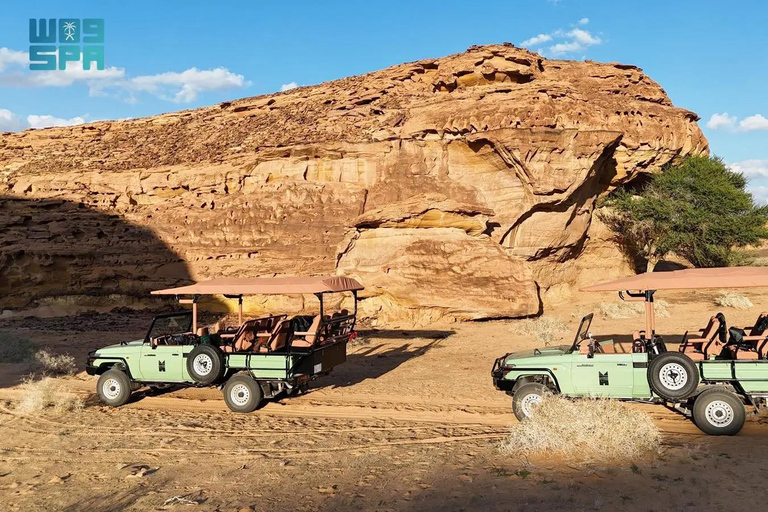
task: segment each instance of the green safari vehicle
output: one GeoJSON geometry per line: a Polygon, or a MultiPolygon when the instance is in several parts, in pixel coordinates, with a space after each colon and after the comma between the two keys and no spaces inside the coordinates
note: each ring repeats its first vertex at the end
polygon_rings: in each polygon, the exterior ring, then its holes
{"type": "Polygon", "coordinates": [[[663,338],[656,334],[653,301],[656,290],[757,287],[768,286],[768,268],[735,267],[728,268],[690,269],[666,272],[651,272],[588,287],[581,291],[618,291],[621,300],[645,301],[646,329],[633,333],[631,342],[624,343],[608,339],[598,340],[589,333],[593,315],[589,314],[582,319],[572,344],[534,349],[530,351],[509,353],[497,359],[491,369],[495,387],[511,395],[514,415],[524,421],[547,393],[557,393],[572,397],[600,396],[632,401],[665,404],[689,416],[704,433],[715,435],[735,435],[745,423],[745,406],[750,406],[756,412],[767,403],[768,391],[768,314],[761,313],[753,325],[745,328],[727,327],[724,315],[718,312],[698,333],[684,333],[678,351],[668,351],[663,338]]]}
{"type": "Polygon", "coordinates": [[[191,304],[192,310],[165,314],[155,317],[143,339],[121,342],[89,353],[85,370],[89,375],[98,375],[97,392],[101,403],[117,407],[128,402],[132,392],[142,387],[163,388],[174,386],[218,386],[222,388],[225,402],[232,411],[245,413],[254,411],[264,400],[280,394],[305,391],[309,381],[330,372],[334,367],[346,361],[347,343],[354,338],[357,309],[357,292],[364,288],[354,279],[341,276],[320,277],[219,279],[176,288],[154,291],[158,295],[177,295],[181,304],[191,304]],[[291,294],[313,294],[320,300],[319,314],[289,317],[284,313],[243,321],[242,305],[244,295],[286,295],[291,294]],[[204,295],[221,295],[239,302],[238,326],[224,327],[220,324],[198,327],[198,299],[204,295]],[[327,315],[324,303],[325,294],[352,293],[355,308],[351,313],[345,309],[327,315]]]}

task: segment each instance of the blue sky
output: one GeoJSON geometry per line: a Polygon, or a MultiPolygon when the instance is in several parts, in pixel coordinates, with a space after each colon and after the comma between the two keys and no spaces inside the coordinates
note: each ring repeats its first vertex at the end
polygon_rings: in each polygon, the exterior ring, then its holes
{"type": "Polygon", "coordinates": [[[305,1],[263,3],[250,1],[188,2],[166,1],[93,2],[27,1],[5,0],[0,21],[0,130],[13,130],[92,120],[137,117],[212,104],[229,99],[275,92],[291,84],[308,85],[383,68],[398,63],[459,52],[474,44],[530,41],[529,48],[548,57],[620,62],[638,65],[663,86],[676,105],[697,112],[713,152],[747,174],[756,197],[768,199],[768,41],[768,1],[723,2],[710,0],[629,2],[578,0],[538,0],[466,2],[369,2],[305,1]],[[98,77],[76,68],[61,72],[27,71],[28,19],[61,17],[106,19],[106,70],[98,77]]]}

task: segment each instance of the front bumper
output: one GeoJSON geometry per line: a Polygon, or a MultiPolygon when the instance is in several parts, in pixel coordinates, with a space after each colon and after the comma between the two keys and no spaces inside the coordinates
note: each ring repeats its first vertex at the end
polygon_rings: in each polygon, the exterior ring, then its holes
{"type": "Polygon", "coordinates": [[[88,353],[85,368],[87,374],[92,376],[97,374],[99,368],[92,363],[97,359],[95,356],[96,351],[92,351],[88,353]]]}
{"type": "Polygon", "coordinates": [[[493,382],[495,388],[504,391],[511,391],[515,383],[514,381],[505,379],[506,371],[505,372],[504,363],[508,354],[495,360],[491,373],[493,382]]]}

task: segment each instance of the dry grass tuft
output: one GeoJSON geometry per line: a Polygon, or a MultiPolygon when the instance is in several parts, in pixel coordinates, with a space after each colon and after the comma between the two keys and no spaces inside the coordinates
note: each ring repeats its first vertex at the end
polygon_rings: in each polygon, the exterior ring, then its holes
{"type": "MultiPolygon", "coordinates": [[[[603,302],[599,303],[596,310],[599,315],[605,318],[612,319],[616,319],[631,318],[645,313],[645,305],[641,302],[623,302],[603,302]]],[[[663,317],[670,317],[670,312],[668,311],[669,303],[663,300],[654,301],[654,309],[656,316],[663,317]]]]}
{"type": "Polygon", "coordinates": [[[84,402],[78,395],[67,390],[63,382],[54,378],[49,377],[45,377],[40,380],[27,379],[22,383],[21,388],[23,392],[23,397],[17,408],[19,412],[26,414],[42,411],[47,408],[51,408],[57,412],[75,410],[79,410],[84,406],[84,402]]]}
{"type": "Polygon", "coordinates": [[[554,317],[545,315],[534,319],[528,319],[520,321],[515,328],[516,331],[522,334],[533,336],[536,341],[549,345],[553,342],[558,341],[562,338],[562,334],[569,331],[568,325],[559,319],[554,317]]]}
{"type": "Polygon", "coordinates": [[[661,438],[660,432],[647,414],[637,411],[618,401],[602,398],[569,399],[558,395],[550,395],[537,407],[533,416],[515,427],[508,438],[500,446],[501,452],[508,455],[525,457],[558,455],[569,459],[582,461],[629,460],[659,449],[661,438]]]}
{"type": "Polygon", "coordinates": [[[30,341],[24,338],[21,338],[13,334],[2,332],[0,335],[0,363],[21,363],[30,359],[33,353],[33,349],[30,341]]]}
{"type": "Polygon", "coordinates": [[[735,292],[723,292],[714,299],[715,304],[719,306],[738,309],[748,309],[753,307],[753,303],[745,296],[735,292]]]}
{"type": "Polygon", "coordinates": [[[71,375],[75,373],[77,369],[76,360],[68,354],[62,354],[58,355],[52,354],[46,350],[40,350],[33,355],[35,359],[42,369],[44,374],[49,375],[71,375]]]}

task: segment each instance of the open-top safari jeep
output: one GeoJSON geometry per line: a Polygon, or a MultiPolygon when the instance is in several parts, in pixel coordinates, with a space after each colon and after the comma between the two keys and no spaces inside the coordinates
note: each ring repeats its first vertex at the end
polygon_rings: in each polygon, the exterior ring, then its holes
{"type": "Polygon", "coordinates": [[[694,336],[686,332],[677,351],[668,351],[664,340],[655,332],[654,295],[657,290],[717,288],[768,287],[768,268],[734,267],[646,273],[585,288],[581,291],[618,291],[622,300],[645,301],[646,326],[644,331],[636,331],[628,344],[596,339],[589,331],[593,315],[589,314],[582,319],[573,344],[508,354],[495,360],[492,373],[495,386],[513,396],[513,411],[519,420],[525,419],[546,393],[559,393],[569,396],[605,396],[618,399],[669,404],[677,410],[693,417],[694,422],[705,433],[716,435],[734,435],[740,431],[745,421],[745,404],[758,411],[768,397],[768,315],[762,313],[751,327],[726,329],[725,318],[721,312],[711,318],[704,329],[694,336]]]}
{"type": "Polygon", "coordinates": [[[143,386],[164,387],[171,385],[203,386],[222,385],[225,402],[234,412],[252,412],[266,398],[271,398],[282,392],[295,392],[305,390],[309,380],[327,373],[334,367],[346,361],[346,346],[354,336],[357,311],[357,292],[363,288],[356,280],[342,276],[324,277],[219,279],[176,288],[154,291],[153,294],[187,296],[178,302],[191,305],[193,310],[160,315],[154,318],[145,337],[139,340],[124,342],[99,349],[89,354],[86,368],[89,375],[100,375],[97,385],[98,396],[105,405],[117,406],[125,404],[133,391],[143,386]],[[242,312],[243,295],[269,295],[314,294],[320,301],[319,315],[289,317],[283,313],[245,321],[242,312]],[[198,327],[198,299],[204,295],[221,295],[238,301],[239,309],[238,327],[225,328],[218,324],[207,327],[198,327]],[[331,315],[326,314],[324,300],[325,294],[350,292],[354,298],[353,312],[343,309],[331,315]]]}

